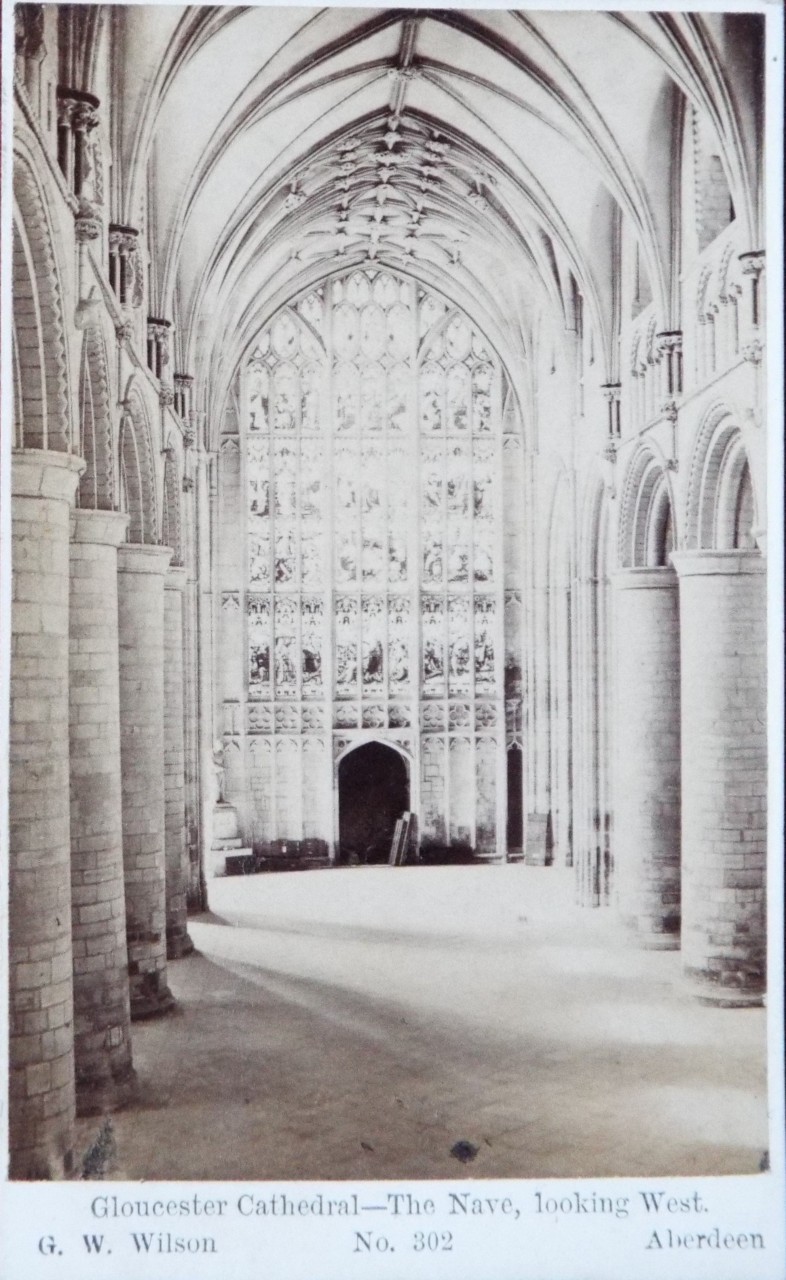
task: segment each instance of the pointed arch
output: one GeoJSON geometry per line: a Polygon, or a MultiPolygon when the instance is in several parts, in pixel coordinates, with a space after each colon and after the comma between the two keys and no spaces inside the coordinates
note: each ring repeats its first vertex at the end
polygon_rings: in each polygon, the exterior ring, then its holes
{"type": "Polygon", "coordinates": [[[108,361],[103,333],[99,325],[91,325],[84,332],[79,380],[79,412],[80,452],[87,465],[80,481],[78,503],[81,508],[109,510],[114,509],[116,500],[113,455],[113,427],[110,400],[108,361]]]}
{"type": "Polygon", "coordinates": [[[118,442],[119,470],[121,479],[122,507],[129,515],[128,542],[157,544],[157,507],[150,427],[144,402],[133,385],[126,395],[118,442]]]}
{"type": "Polygon", "coordinates": [[[24,447],[70,452],[73,445],[68,378],[68,367],[62,306],[62,291],[54,253],[52,229],[40,189],[25,158],[14,154],[13,287],[15,365],[18,371],[20,418],[17,422],[17,444],[24,447]]]}
{"type": "Polygon", "coordinates": [[[162,544],[172,548],[173,554],[171,563],[173,567],[183,566],[183,552],[180,474],[176,454],[171,446],[166,452],[163,486],[162,533],[162,544]]]}

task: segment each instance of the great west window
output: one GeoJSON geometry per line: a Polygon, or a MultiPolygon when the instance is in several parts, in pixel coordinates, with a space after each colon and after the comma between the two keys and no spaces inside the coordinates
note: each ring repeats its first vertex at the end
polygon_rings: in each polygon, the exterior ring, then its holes
{"type": "MultiPolygon", "coordinates": [[[[271,705],[250,714],[256,727],[288,735],[287,764],[303,754],[295,739],[319,730],[334,738],[330,758],[355,735],[399,738],[424,782],[422,735],[439,735],[447,787],[450,747],[465,756],[463,791],[470,781],[472,797],[454,797],[452,822],[446,797],[434,801],[428,818],[429,787],[421,788],[421,826],[436,838],[477,842],[479,818],[475,802],[477,730],[486,734],[499,722],[503,694],[501,432],[501,375],[498,361],[467,317],[417,283],[384,271],[358,270],[331,280],[279,313],[254,344],[241,378],[247,543],[245,615],[247,630],[247,700],[271,705]]],[[[498,775],[489,755],[484,773],[498,775]]]]}

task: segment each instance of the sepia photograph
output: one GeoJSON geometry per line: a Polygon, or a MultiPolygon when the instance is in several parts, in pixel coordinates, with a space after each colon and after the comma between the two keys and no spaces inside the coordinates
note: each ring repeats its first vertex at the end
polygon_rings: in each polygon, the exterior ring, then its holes
{"type": "MultiPolygon", "coordinates": [[[[286,1215],[290,1183],[319,1183],[317,1217],[354,1214],[351,1184],[451,1182],[454,1217],[482,1213],[482,1180],[543,1180],[533,1213],[549,1214],[549,1179],[573,1179],[562,1214],[623,1216],[602,1179],[747,1178],[772,1186],[772,1008],[767,1008],[767,911],[779,913],[782,847],[768,840],[769,694],[781,679],[778,634],[782,510],[773,507],[773,438],[783,427],[767,383],[768,260],[780,258],[767,222],[767,173],[781,164],[782,120],[765,128],[767,6],[685,10],[495,9],[24,3],[4,6],[3,442],[8,750],[8,1179],[13,1183],[225,1183],[241,1217],[286,1215]]],[[[91,1187],[86,1203],[102,1222],[145,1216],[139,1188],[91,1187]]],[[[754,1230],[736,1250],[764,1250],[754,1230]]]]}

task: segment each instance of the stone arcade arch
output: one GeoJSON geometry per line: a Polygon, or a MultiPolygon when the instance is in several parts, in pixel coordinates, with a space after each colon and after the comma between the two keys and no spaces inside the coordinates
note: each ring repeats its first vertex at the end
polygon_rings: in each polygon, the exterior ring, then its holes
{"type": "Polygon", "coordinates": [[[680,913],[680,625],[677,575],[669,562],[674,527],[673,506],[668,473],[647,445],[642,447],[632,457],[623,489],[619,534],[619,557],[622,568],[614,576],[616,633],[615,798],[616,806],[615,841],[616,891],[622,915],[634,927],[645,946],[673,949],[679,945],[680,913]]]}
{"type": "Polygon", "coordinates": [[[710,409],[698,436],[689,476],[687,549],[673,556],[680,578],[682,697],[682,735],[683,959],[686,975],[700,994],[721,1004],[759,1003],[765,981],[766,745],[766,613],[764,560],[749,529],[740,528],[741,513],[752,522],[756,506],[750,467],[739,428],[725,405],[710,409]]]}
{"type": "Polygon", "coordinates": [[[40,188],[25,160],[17,154],[14,174],[15,218],[13,249],[17,316],[14,335],[21,410],[12,462],[12,532],[14,551],[14,585],[11,626],[15,659],[10,682],[10,760],[9,969],[11,1032],[9,1045],[11,1114],[10,1139],[15,1175],[30,1178],[63,1177],[73,1164],[74,1071],[69,802],[69,531],[71,507],[83,463],[71,456],[70,403],[59,287],[52,234],[40,188]],[[27,694],[32,680],[36,693],[35,706],[27,694]]]}
{"type": "Polygon", "coordinates": [[[26,159],[17,152],[14,156],[13,284],[14,296],[14,364],[18,391],[17,410],[21,410],[21,422],[17,423],[17,446],[68,452],[73,446],[66,345],[62,309],[62,292],[51,227],[44,198],[26,159]]]}
{"type": "Polygon", "coordinates": [[[84,331],[79,382],[79,412],[81,453],[85,461],[85,470],[81,478],[78,493],[79,508],[114,510],[116,505],[114,455],[115,447],[112,413],[110,405],[110,383],[105,340],[100,324],[89,324],[84,331]]]}
{"type": "Polygon", "coordinates": [[[128,542],[136,544],[158,544],[156,487],[150,426],[144,401],[133,383],[126,392],[118,437],[119,470],[121,479],[122,508],[129,514],[128,542]]]}
{"type": "Polygon", "coordinates": [[[129,519],[128,541],[118,549],[118,591],[123,841],[126,899],[126,919],[132,1019],[152,1016],[171,1008],[173,1001],[167,984],[166,873],[165,849],[166,831],[164,756],[165,733],[164,712],[165,580],[173,549],[159,545],[155,473],[149,420],[142,395],[132,380],[125,394],[119,437],[119,453],[123,503],[129,519]]]}

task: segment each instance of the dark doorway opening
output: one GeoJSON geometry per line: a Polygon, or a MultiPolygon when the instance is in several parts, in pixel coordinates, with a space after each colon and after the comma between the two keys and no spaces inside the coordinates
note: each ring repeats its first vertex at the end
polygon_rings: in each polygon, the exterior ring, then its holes
{"type": "Polygon", "coordinates": [[[380,743],[372,742],[359,747],[343,758],[339,765],[338,781],[339,803],[339,857],[342,862],[378,863],[387,862],[396,820],[410,807],[409,786],[406,764],[398,752],[380,743]]]}
{"type": "Polygon", "coordinates": [[[514,745],[507,751],[507,854],[521,854],[523,850],[523,799],[522,795],[523,777],[523,754],[520,748],[514,745]]]}

